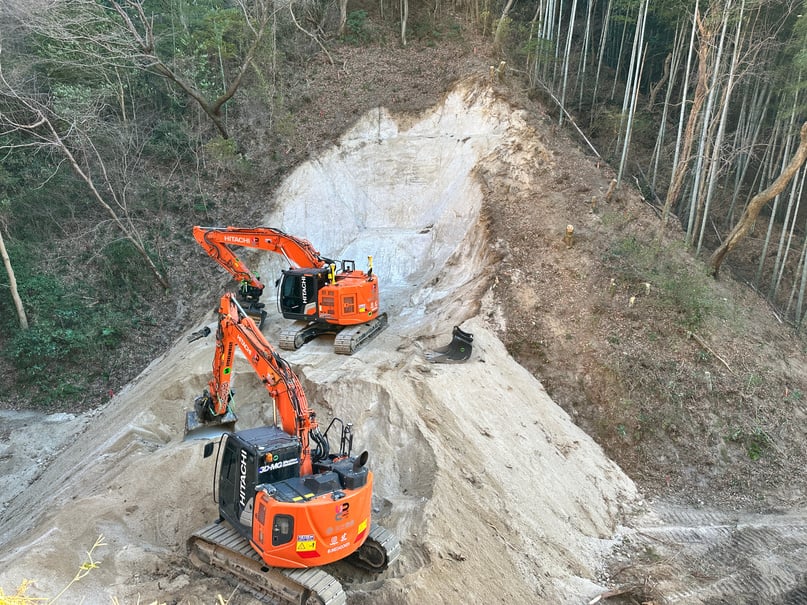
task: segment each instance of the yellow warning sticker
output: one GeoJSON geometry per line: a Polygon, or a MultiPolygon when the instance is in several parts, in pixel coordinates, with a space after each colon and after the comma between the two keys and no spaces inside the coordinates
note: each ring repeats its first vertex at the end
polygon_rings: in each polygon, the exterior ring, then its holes
{"type": "Polygon", "coordinates": [[[360,534],[366,529],[367,525],[367,521],[366,519],[361,522],[360,523],[357,530],[357,534],[360,534]]]}
{"type": "Polygon", "coordinates": [[[314,551],[316,548],[316,540],[309,540],[305,541],[296,541],[296,551],[301,552],[314,551]]]}

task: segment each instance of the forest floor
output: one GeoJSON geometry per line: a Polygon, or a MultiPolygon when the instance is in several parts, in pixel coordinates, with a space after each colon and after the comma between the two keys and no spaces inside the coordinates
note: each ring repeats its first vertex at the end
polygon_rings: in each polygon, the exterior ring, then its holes
{"type": "MultiPolygon", "coordinates": [[[[516,361],[538,378],[552,400],[633,480],[645,501],[654,505],[648,514],[624,521],[642,529],[626,538],[601,573],[601,583],[623,590],[607,602],[807,604],[807,579],[802,568],[807,540],[807,442],[804,429],[807,412],[807,358],[804,340],[778,318],[756,292],[732,277],[732,263],[743,263],[743,250],[728,260],[719,280],[708,277],[702,263],[679,244],[683,236],[671,225],[659,249],[653,245],[659,222],[656,210],[628,183],[608,197],[614,171],[556,123],[552,109],[525,95],[515,77],[495,82],[496,94],[524,113],[534,136],[520,150],[533,159],[505,167],[492,161],[480,162],[477,172],[484,196],[482,214],[495,265],[486,279],[496,306],[487,316],[481,300],[477,309],[516,361]],[[573,240],[564,240],[567,224],[574,227],[573,240]]],[[[287,166],[263,166],[266,179],[324,148],[373,107],[384,106],[403,124],[440,102],[451,83],[466,75],[486,76],[490,49],[465,43],[433,47],[413,43],[406,49],[344,47],[333,53],[337,65],[312,65],[298,91],[307,105],[294,114],[293,136],[284,142],[287,166]]],[[[156,357],[153,341],[144,340],[125,357],[145,364],[156,357]]],[[[195,253],[177,265],[178,270],[207,260],[195,253]]],[[[248,211],[246,205],[239,216],[248,221],[266,209],[248,211]]],[[[222,282],[214,268],[193,269],[222,282]]],[[[223,208],[216,222],[233,222],[223,208]]]]}

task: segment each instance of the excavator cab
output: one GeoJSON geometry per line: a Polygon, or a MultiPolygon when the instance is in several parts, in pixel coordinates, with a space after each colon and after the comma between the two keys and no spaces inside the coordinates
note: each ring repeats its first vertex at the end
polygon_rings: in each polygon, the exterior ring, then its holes
{"type": "Polygon", "coordinates": [[[257,486],[267,486],[299,476],[300,468],[301,444],[298,438],[272,426],[266,426],[242,431],[228,435],[223,445],[218,489],[220,514],[244,535],[251,537],[252,515],[254,508],[254,498],[257,486]]]}
{"type": "Polygon", "coordinates": [[[296,320],[316,320],[319,316],[319,305],[318,296],[320,289],[327,285],[331,271],[329,267],[323,268],[303,268],[283,270],[279,285],[278,296],[279,307],[284,318],[296,320]]]}

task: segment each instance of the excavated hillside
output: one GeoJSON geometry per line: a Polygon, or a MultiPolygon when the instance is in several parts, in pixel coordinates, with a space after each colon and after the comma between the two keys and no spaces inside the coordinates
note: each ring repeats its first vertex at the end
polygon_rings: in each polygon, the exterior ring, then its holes
{"type": "MultiPolygon", "coordinates": [[[[807,522],[794,484],[787,512],[717,508],[656,498],[669,481],[648,482],[652,501],[561,406],[551,399],[527,363],[518,364],[506,347],[524,357],[518,334],[526,343],[529,330],[548,330],[539,313],[564,301],[591,301],[599,295],[579,286],[593,269],[576,250],[594,245],[602,219],[596,207],[635,217],[638,224],[652,225],[652,214],[635,195],[607,196],[613,174],[578,150],[561,158],[552,147],[553,128],[505,98],[487,76],[460,81],[433,109],[414,115],[394,115],[380,107],[363,115],[334,145],[293,172],[267,203],[262,223],[308,239],[327,257],[355,259],[359,266],[372,254],[390,326],[374,341],[349,358],[332,354],[332,339],[321,338],[286,356],[298,374],[322,425],[335,415],[354,423],[359,448],[370,451],[370,466],[375,472],[374,521],[396,532],[404,546],[400,559],[378,578],[337,565],[332,571],[347,589],[351,603],[588,603],[620,587],[610,602],[804,603],[807,522]],[[465,364],[431,365],[423,354],[449,341],[454,325],[474,334],[473,355],[465,364]],[[538,214],[525,209],[535,197],[535,209],[555,202],[559,212],[538,214]],[[577,224],[574,241],[562,241],[567,222],[577,224]],[[327,198],[331,210],[323,213],[319,201],[327,198]],[[567,259],[551,267],[546,257],[567,259]]],[[[101,564],[72,589],[73,602],[212,604],[219,594],[231,605],[255,604],[252,594],[193,569],[185,555],[185,539],[217,516],[212,500],[213,459],[202,459],[202,444],[182,440],[184,412],[207,384],[214,344],[209,338],[190,343],[183,337],[102,408],[81,416],[51,416],[47,425],[13,417],[22,426],[8,438],[22,439],[5,459],[16,480],[5,485],[8,496],[0,519],[0,585],[7,590],[35,577],[37,594],[54,595],[71,580],[85,553],[101,534],[105,543],[92,554],[101,564]]],[[[569,302],[556,314],[553,329],[569,358],[577,351],[582,363],[567,383],[558,372],[548,377],[557,384],[601,384],[582,361],[594,358],[583,329],[591,319],[585,305],[569,302]]],[[[235,371],[240,429],[271,422],[271,404],[245,360],[235,371]]],[[[220,290],[188,311],[198,318],[195,328],[214,325],[218,295],[231,283],[222,275],[220,290]]],[[[283,259],[255,254],[249,256],[263,276],[277,276],[283,259]]],[[[275,343],[284,320],[271,313],[263,332],[275,343]]],[[[612,313],[628,313],[617,296],[612,313]]],[[[548,358],[552,352],[538,352],[531,359],[548,358]]],[[[200,250],[197,263],[211,262],[200,250]]]]}
{"type": "MultiPolygon", "coordinates": [[[[357,603],[460,603],[470,595],[479,600],[570,602],[598,591],[595,574],[625,512],[639,498],[634,484],[546,394],[540,383],[508,355],[488,318],[501,313],[487,292],[494,278],[497,255],[482,218],[483,194],[475,169],[481,164],[509,169],[510,158],[533,162],[520,148],[533,134],[520,112],[509,107],[485,81],[468,81],[454,90],[439,106],[414,121],[401,123],[381,108],[363,117],[334,148],[296,170],[277,193],[278,206],[263,221],[310,240],[331,257],[361,259],[371,255],[383,287],[382,299],[391,325],[378,339],[351,357],[335,356],[326,337],[286,356],[302,379],[311,405],[324,419],[334,414],[354,422],[361,446],[370,452],[375,484],[376,521],[397,532],[404,544],[404,555],[382,579],[342,576],[357,603]],[[475,335],[475,353],[465,365],[432,365],[423,358],[424,349],[442,344],[457,323],[475,335]],[[333,214],[315,211],[319,199],[332,199],[333,214]]],[[[25,491],[6,508],[0,532],[4,537],[1,585],[15,584],[40,569],[37,587],[53,593],[78,564],[71,556],[57,556],[105,536],[103,564],[82,582],[82,592],[98,603],[115,596],[130,601],[202,602],[230,590],[220,581],[201,577],[183,558],[184,539],[217,515],[211,499],[212,461],[202,460],[200,444],[182,441],[183,410],[204,387],[211,367],[212,341],[180,341],[92,418],[25,491]]],[[[268,400],[245,362],[237,373],[239,429],[270,422],[268,400]]],[[[272,276],[283,259],[260,258],[259,273],[272,276]]],[[[201,324],[211,324],[215,298],[196,310],[201,324]]],[[[276,318],[264,329],[270,342],[275,342],[281,321],[276,318]]]]}

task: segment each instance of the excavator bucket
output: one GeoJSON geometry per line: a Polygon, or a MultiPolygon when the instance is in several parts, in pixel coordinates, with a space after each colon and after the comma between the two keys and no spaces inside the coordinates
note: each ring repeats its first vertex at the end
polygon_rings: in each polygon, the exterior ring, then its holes
{"type": "Polygon", "coordinates": [[[228,432],[233,432],[237,418],[233,412],[229,411],[223,416],[210,421],[201,421],[195,411],[188,411],[186,414],[186,420],[184,440],[199,439],[211,439],[216,438],[222,434],[228,432]]]}
{"type": "Polygon", "coordinates": [[[186,413],[186,418],[184,440],[199,439],[214,439],[226,432],[233,432],[237,418],[234,412],[228,407],[227,411],[224,415],[210,417],[206,410],[207,395],[203,395],[196,398],[193,410],[186,413]]]}
{"type": "Polygon", "coordinates": [[[425,353],[426,359],[432,363],[459,363],[467,361],[470,357],[472,352],[473,335],[460,329],[459,326],[455,326],[453,330],[452,341],[447,345],[425,353]]]}

